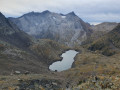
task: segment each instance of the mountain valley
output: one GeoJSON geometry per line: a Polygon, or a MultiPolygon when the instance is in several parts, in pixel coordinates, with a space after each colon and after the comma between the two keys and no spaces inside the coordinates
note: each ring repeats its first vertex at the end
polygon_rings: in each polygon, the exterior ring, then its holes
{"type": "Polygon", "coordinates": [[[120,24],[112,22],[106,22],[96,25],[90,25],[89,23],[85,22],[81,19],[73,12],[66,14],[60,14],[48,11],[38,12],[32,12],[25,14],[20,17],[16,18],[11,17],[7,18],[0,12],[0,89],[3,90],[86,90],[90,89],[107,90],[105,89],[114,90],[119,90],[120,86],[119,87],[120,81],[120,66],[119,68],[120,62],[120,24]],[[59,72],[55,71],[50,71],[49,66],[54,62],[62,60],[61,54],[68,50],[75,50],[80,53],[75,56],[74,60],[75,60],[70,69],[59,72]]]}

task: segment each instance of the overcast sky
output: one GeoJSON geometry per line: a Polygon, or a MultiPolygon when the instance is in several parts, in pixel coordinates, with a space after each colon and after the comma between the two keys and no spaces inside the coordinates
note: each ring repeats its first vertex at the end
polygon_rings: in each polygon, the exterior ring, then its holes
{"type": "Polygon", "coordinates": [[[76,14],[77,15],[85,21],[90,23],[107,22],[120,22],[120,0],[0,0],[0,12],[1,12],[7,17],[18,17],[26,13],[33,11],[37,12],[41,12],[45,10],[48,10],[53,12],[66,14],[72,11],[74,11],[76,14]]]}

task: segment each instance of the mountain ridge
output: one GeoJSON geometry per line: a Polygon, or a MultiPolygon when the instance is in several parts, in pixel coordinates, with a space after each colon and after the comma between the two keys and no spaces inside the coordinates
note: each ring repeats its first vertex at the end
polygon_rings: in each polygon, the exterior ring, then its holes
{"type": "Polygon", "coordinates": [[[16,47],[21,47],[21,48],[25,47],[25,48],[29,46],[30,43],[32,43],[32,40],[30,36],[23,32],[24,31],[19,30],[19,28],[17,28],[17,26],[9,20],[6,18],[5,17],[1,12],[0,17],[0,39],[7,42],[12,44],[13,45],[18,46],[16,47]]]}
{"type": "Polygon", "coordinates": [[[67,14],[60,14],[48,11],[44,11],[40,13],[36,12],[33,12],[25,14],[18,18],[8,18],[12,21],[22,30],[29,34],[30,35],[31,35],[37,38],[48,39],[54,40],[63,44],[65,44],[69,46],[74,46],[76,44],[80,45],[85,39],[86,41],[87,35],[89,35],[91,31],[90,30],[89,25],[87,24],[73,12],[71,12],[67,14]]]}
{"type": "Polygon", "coordinates": [[[91,44],[90,45],[88,49],[93,51],[97,51],[95,50],[101,51],[103,55],[110,56],[115,54],[115,52],[116,54],[118,50],[119,52],[120,46],[119,48],[120,44],[120,22],[115,28],[103,36],[104,37],[99,38],[96,40],[91,44]]]}

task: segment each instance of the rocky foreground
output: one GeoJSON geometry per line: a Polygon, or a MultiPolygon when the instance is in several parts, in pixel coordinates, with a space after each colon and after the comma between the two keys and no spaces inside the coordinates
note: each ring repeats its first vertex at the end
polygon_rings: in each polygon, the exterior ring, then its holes
{"type": "Polygon", "coordinates": [[[37,74],[23,75],[4,76],[0,76],[0,89],[3,90],[83,90],[88,89],[92,90],[96,89],[101,90],[119,90],[120,86],[119,87],[120,83],[120,75],[117,74],[117,75],[110,73],[109,75],[102,74],[93,76],[92,75],[88,76],[87,77],[85,73],[84,73],[86,77],[83,79],[79,79],[78,77],[78,82],[74,85],[70,85],[72,84],[67,81],[65,81],[63,77],[54,76],[54,72],[53,75],[54,77],[46,75],[37,74]]]}

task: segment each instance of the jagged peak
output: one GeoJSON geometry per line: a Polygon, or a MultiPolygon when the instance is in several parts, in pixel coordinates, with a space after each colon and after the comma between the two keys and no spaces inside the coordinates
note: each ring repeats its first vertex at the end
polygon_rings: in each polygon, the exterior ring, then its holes
{"type": "Polygon", "coordinates": [[[32,11],[32,12],[27,13],[20,17],[22,17],[27,15],[31,16],[32,15],[37,15],[41,13],[37,12],[32,11]]]}
{"type": "Polygon", "coordinates": [[[50,13],[50,11],[48,10],[46,10],[41,13],[50,13]]]}
{"type": "Polygon", "coordinates": [[[34,14],[36,12],[32,11],[27,14],[34,14]]]}
{"type": "Polygon", "coordinates": [[[67,16],[64,14],[60,13],[61,16],[67,16]]]}
{"type": "Polygon", "coordinates": [[[72,15],[76,16],[76,13],[75,15],[74,11],[71,12],[66,15],[72,15]]]}
{"type": "Polygon", "coordinates": [[[2,14],[1,11],[0,14],[2,14]]]}
{"type": "Polygon", "coordinates": [[[7,19],[6,18],[0,11],[0,21],[3,20],[7,19]]]}
{"type": "Polygon", "coordinates": [[[0,16],[4,16],[5,17],[1,12],[0,11],[0,16]]]}
{"type": "MultiPolygon", "coordinates": [[[[19,18],[24,16],[28,16],[29,14],[29,16],[36,15],[44,14],[42,15],[46,14],[50,14],[55,13],[48,10],[46,10],[42,12],[36,12],[32,11],[21,16],[19,18]]],[[[60,13],[59,15],[66,16],[66,15],[77,16],[74,12],[75,11],[73,11],[69,13],[65,15],[65,14],[60,13]]],[[[57,12],[56,14],[58,14],[57,12]]]]}
{"type": "Polygon", "coordinates": [[[29,16],[34,15],[38,15],[43,14],[52,13],[50,11],[46,10],[40,13],[41,12],[35,12],[33,11],[25,14],[22,16],[31,15],[29,16]]]}

